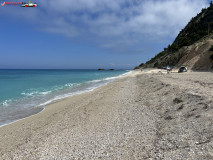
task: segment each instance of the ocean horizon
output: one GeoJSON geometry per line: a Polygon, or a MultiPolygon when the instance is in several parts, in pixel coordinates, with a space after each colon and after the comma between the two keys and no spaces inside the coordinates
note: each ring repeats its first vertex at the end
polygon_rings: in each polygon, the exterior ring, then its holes
{"type": "Polygon", "coordinates": [[[56,101],[78,94],[94,90],[96,88],[102,86],[115,79],[121,75],[126,73],[130,70],[116,70],[112,71],[108,70],[104,70],[100,71],[92,69],[0,69],[0,126],[2,126],[38,113],[43,110],[45,106],[56,101]]]}

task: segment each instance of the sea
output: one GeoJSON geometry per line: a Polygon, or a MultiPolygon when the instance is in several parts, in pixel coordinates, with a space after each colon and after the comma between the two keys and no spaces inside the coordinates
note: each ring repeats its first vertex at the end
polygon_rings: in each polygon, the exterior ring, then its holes
{"type": "Polygon", "coordinates": [[[98,87],[105,85],[110,82],[114,80],[120,76],[129,72],[129,70],[116,70],[112,71],[108,70],[104,70],[100,71],[96,70],[35,70],[12,70],[2,69],[0,72],[0,126],[3,126],[38,113],[44,109],[46,105],[71,96],[82,93],[91,91],[98,87]]]}

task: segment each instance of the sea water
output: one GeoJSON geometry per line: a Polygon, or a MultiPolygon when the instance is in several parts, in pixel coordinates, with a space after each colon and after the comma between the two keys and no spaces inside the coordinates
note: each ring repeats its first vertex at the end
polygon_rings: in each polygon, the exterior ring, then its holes
{"type": "Polygon", "coordinates": [[[119,76],[129,71],[125,70],[118,70],[110,71],[106,70],[102,71],[94,70],[0,70],[0,126],[10,123],[37,113],[44,109],[45,105],[49,104],[56,101],[73,95],[78,94],[85,92],[90,91],[100,86],[104,85],[113,80],[119,76]]]}

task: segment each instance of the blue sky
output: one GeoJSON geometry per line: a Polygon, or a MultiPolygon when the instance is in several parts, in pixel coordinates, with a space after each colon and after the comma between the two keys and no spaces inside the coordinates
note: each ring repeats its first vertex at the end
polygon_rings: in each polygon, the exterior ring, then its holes
{"type": "MultiPolygon", "coordinates": [[[[191,18],[201,11],[201,9],[209,5],[209,0],[77,0],[34,0],[39,6],[35,8],[24,8],[17,6],[0,6],[0,68],[40,68],[78,69],[113,68],[126,68],[131,69],[143,62],[145,62],[161,51],[172,42],[179,32],[188,22],[191,18]]],[[[22,2],[21,0],[0,0],[1,3],[15,1],[22,2]]]]}

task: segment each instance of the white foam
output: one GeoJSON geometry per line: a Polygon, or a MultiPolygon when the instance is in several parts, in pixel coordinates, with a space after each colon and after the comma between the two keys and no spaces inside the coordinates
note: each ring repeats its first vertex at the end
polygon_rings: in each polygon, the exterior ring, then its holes
{"type": "Polygon", "coordinates": [[[45,95],[52,92],[53,91],[33,91],[31,92],[22,92],[21,95],[28,96],[34,96],[41,95],[45,95]]]}
{"type": "Polygon", "coordinates": [[[77,83],[68,83],[64,85],[67,87],[71,87],[77,85],[77,83]]]}
{"type": "Polygon", "coordinates": [[[93,80],[88,82],[94,82],[92,83],[103,81],[101,80],[93,80]]]}
{"type": "MultiPolygon", "coordinates": [[[[85,83],[89,83],[91,82],[95,83],[103,81],[105,83],[100,84],[85,88],[86,89],[78,91],[70,93],[69,93],[62,95],[57,96],[52,99],[40,104],[39,106],[45,106],[52,103],[56,102],[56,101],[64,99],[72,96],[77,95],[84,93],[93,91],[94,90],[99,87],[103,86],[107,84],[111,81],[116,79],[119,78],[120,78],[131,73],[133,71],[129,71],[129,72],[123,74],[115,77],[110,77],[100,80],[93,80],[85,83]],[[107,82],[105,81],[107,81],[109,82],[107,82]]],[[[81,84],[76,84],[79,85],[81,84]]]]}
{"type": "Polygon", "coordinates": [[[6,100],[2,102],[3,107],[4,106],[8,106],[12,101],[11,99],[7,100],[6,100]]]}

